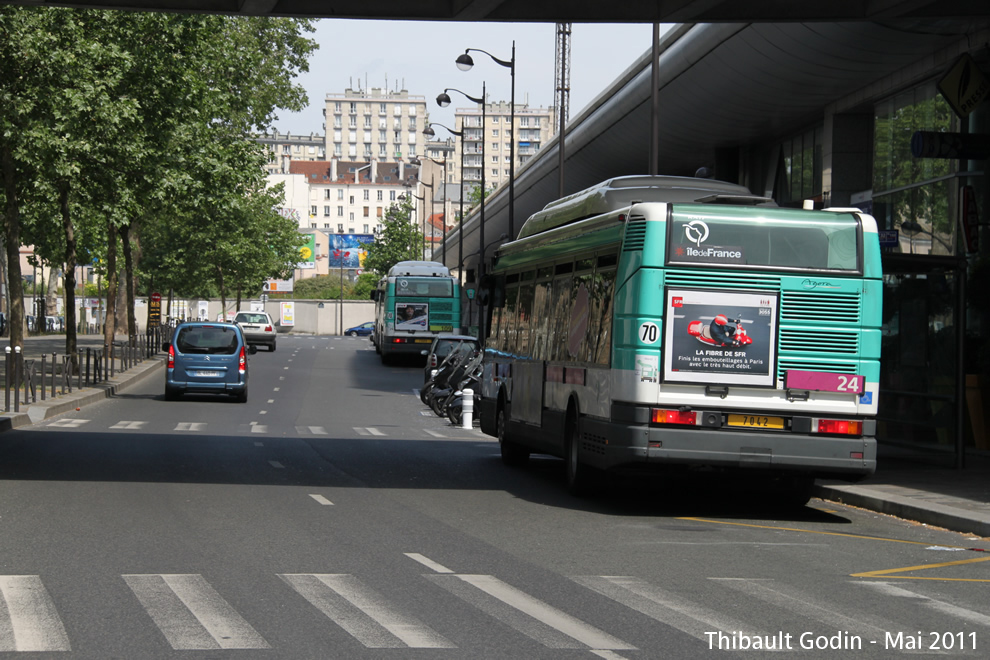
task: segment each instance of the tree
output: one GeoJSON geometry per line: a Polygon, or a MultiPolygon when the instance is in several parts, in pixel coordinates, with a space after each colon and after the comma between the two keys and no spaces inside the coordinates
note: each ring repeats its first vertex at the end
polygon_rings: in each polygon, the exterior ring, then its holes
{"type": "Polygon", "coordinates": [[[365,262],[365,268],[373,270],[380,277],[386,276],[391,267],[402,261],[420,259],[424,249],[424,238],[418,227],[411,222],[413,208],[412,199],[408,198],[388,207],[378,235],[372,243],[361,245],[369,252],[365,262]]]}

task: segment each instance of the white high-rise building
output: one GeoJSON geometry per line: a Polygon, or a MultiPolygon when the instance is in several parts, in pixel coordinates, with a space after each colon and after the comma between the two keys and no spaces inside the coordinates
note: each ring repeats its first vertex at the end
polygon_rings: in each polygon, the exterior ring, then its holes
{"type": "Polygon", "coordinates": [[[365,90],[346,89],[342,94],[327,94],[324,113],[326,134],[325,150],[327,159],[335,158],[348,161],[395,161],[412,158],[424,153],[425,139],[421,132],[428,122],[427,107],[425,97],[411,95],[405,90],[391,91],[379,88],[365,90]]]}

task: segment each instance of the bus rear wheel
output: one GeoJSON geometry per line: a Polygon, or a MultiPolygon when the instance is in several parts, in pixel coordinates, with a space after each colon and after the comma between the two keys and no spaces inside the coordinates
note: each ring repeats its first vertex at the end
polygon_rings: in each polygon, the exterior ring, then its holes
{"type": "Polygon", "coordinates": [[[520,445],[510,440],[507,433],[507,418],[505,410],[505,405],[500,403],[496,416],[496,430],[499,443],[502,462],[506,465],[516,467],[524,465],[528,460],[530,456],[530,452],[520,445]]]}
{"type": "Polygon", "coordinates": [[[580,443],[580,421],[576,410],[572,407],[568,413],[565,429],[565,437],[566,441],[565,454],[567,485],[568,491],[575,496],[585,496],[592,493],[596,484],[597,475],[595,470],[589,466],[581,462],[579,455],[580,443]]]}

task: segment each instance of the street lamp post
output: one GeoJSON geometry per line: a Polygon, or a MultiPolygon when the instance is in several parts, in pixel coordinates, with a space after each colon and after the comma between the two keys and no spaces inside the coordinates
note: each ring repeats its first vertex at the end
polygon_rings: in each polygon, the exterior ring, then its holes
{"type": "MultiPolygon", "coordinates": [[[[481,185],[479,231],[479,244],[484,246],[485,210],[485,142],[486,108],[486,87],[483,81],[482,94],[480,98],[473,97],[458,89],[452,88],[446,88],[436,99],[439,107],[448,107],[451,102],[448,92],[455,91],[463,95],[470,101],[481,104],[482,110],[481,135],[481,185]]],[[[477,280],[479,284],[484,273],[484,255],[481,255],[478,268],[477,280]]],[[[479,324],[479,339],[483,340],[484,329],[483,322],[479,324]]],[[[463,233],[463,216],[461,231],[463,233]]]]}
{"type": "MultiPolygon", "coordinates": [[[[423,244],[423,260],[426,261],[426,222],[425,211],[421,219],[421,223],[424,241],[423,244]]],[[[433,201],[435,198],[434,184],[435,182],[431,174],[431,182],[430,184],[420,181],[420,184],[430,189],[431,191],[431,211],[430,215],[432,216],[433,201]]],[[[419,198],[425,205],[426,201],[425,194],[423,198],[419,198]]],[[[432,231],[431,233],[431,257],[432,255],[432,231]]]]}
{"type": "MultiPolygon", "coordinates": [[[[460,191],[459,206],[459,221],[462,225],[459,229],[458,262],[458,275],[460,284],[463,285],[463,217],[464,195],[464,142],[463,131],[457,131],[439,123],[434,122],[427,125],[423,132],[424,136],[431,138],[435,137],[435,132],[432,127],[435,125],[443,128],[455,136],[460,137],[461,151],[460,191]]],[[[446,155],[444,159],[445,175],[446,180],[446,155]]],[[[446,201],[446,193],[444,197],[446,201]]]]}
{"type": "Polygon", "coordinates": [[[495,63],[510,69],[510,82],[511,86],[510,97],[510,157],[508,235],[514,239],[514,195],[515,149],[516,145],[515,134],[515,106],[514,102],[515,84],[515,41],[513,40],[510,61],[503,60],[481,49],[467,48],[463,54],[457,57],[455,63],[460,70],[467,71],[473,67],[474,62],[469,53],[473,51],[487,54],[495,63]]]}
{"type": "MultiPolygon", "coordinates": [[[[443,206],[442,215],[442,236],[441,245],[442,249],[440,263],[444,263],[445,251],[446,215],[447,203],[447,156],[445,152],[442,162],[436,159],[425,155],[423,157],[438,165],[442,165],[443,171],[442,180],[443,184],[442,189],[443,190],[442,197],[443,206]]],[[[428,127],[423,131],[424,136],[432,137],[436,134],[428,127]],[[429,130],[429,135],[426,134],[429,130]]],[[[435,202],[436,194],[435,191],[431,205],[431,211],[435,202]]],[[[431,172],[431,181],[435,182],[433,178],[435,173],[431,172]]],[[[432,228],[431,229],[431,247],[433,243],[432,228]]],[[[418,158],[412,162],[421,162],[418,158]]]]}

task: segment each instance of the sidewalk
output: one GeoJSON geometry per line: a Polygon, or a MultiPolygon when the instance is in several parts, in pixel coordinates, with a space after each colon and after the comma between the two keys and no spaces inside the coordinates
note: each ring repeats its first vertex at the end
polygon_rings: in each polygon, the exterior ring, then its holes
{"type": "MultiPolygon", "coordinates": [[[[77,388],[77,377],[72,380],[72,392],[52,397],[50,389],[46,391],[46,399],[42,401],[38,390],[38,402],[25,404],[22,399],[17,414],[13,410],[14,406],[12,401],[10,411],[0,414],[0,432],[36,423],[59,414],[101,401],[127,389],[156,373],[164,366],[164,354],[159,352],[157,356],[147,358],[123,372],[118,371],[108,380],[77,388]]],[[[60,361],[65,353],[65,336],[56,334],[26,337],[22,351],[26,359],[39,359],[43,353],[49,358],[55,352],[60,361]]],[[[77,340],[78,348],[82,350],[84,361],[86,348],[98,349],[103,347],[103,337],[99,335],[80,335],[77,340]]],[[[4,356],[0,354],[0,411],[3,406],[3,387],[6,363],[4,356]]],[[[61,392],[61,383],[57,382],[57,392],[61,392]]],[[[9,345],[9,341],[4,343],[4,349],[9,345]]],[[[50,387],[50,380],[46,384],[50,387]]]]}
{"type": "Polygon", "coordinates": [[[887,445],[878,447],[877,473],[857,484],[838,482],[818,481],[815,496],[891,515],[929,525],[990,539],[990,455],[970,449],[966,452],[965,469],[959,470],[948,466],[950,459],[945,457],[940,466],[932,456],[911,452],[887,445]]]}
{"type": "MultiPolygon", "coordinates": [[[[880,445],[877,473],[856,485],[842,482],[819,481],[814,496],[934,526],[990,539],[990,453],[967,452],[965,469],[957,470],[949,466],[947,457],[940,466],[930,455],[915,454],[887,445],[880,445]]],[[[21,406],[21,412],[0,415],[0,432],[42,421],[58,414],[104,400],[159,372],[164,364],[164,355],[160,354],[140,363],[104,382],[41,402],[21,406]]],[[[28,338],[26,353],[37,357],[43,352],[64,354],[64,335],[28,338]]],[[[102,346],[102,336],[80,336],[80,348],[102,346]]]]}

